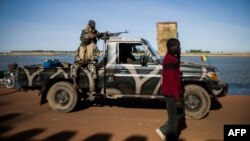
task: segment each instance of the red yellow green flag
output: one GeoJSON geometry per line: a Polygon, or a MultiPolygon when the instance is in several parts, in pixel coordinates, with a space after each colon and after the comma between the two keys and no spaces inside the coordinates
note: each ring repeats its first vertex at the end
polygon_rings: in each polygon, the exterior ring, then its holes
{"type": "Polygon", "coordinates": [[[201,57],[202,62],[203,61],[207,61],[208,59],[208,57],[204,55],[202,56],[201,57]]]}

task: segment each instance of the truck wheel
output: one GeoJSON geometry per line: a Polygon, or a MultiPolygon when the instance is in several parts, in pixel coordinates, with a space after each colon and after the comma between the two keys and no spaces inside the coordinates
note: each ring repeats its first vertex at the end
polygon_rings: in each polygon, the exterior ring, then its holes
{"type": "Polygon", "coordinates": [[[209,95],[205,89],[200,86],[192,84],[185,86],[184,100],[185,106],[185,112],[186,118],[193,119],[200,119],[207,115],[211,106],[211,99],[209,95]]]}
{"type": "Polygon", "coordinates": [[[49,89],[47,97],[49,105],[54,111],[67,112],[69,112],[73,110],[76,106],[78,99],[77,91],[76,91],[71,83],[67,82],[59,82],[55,84],[49,89]]]}
{"type": "Polygon", "coordinates": [[[7,88],[14,88],[16,84],[16,79],[15,75],[11,74],[8,75],[8,76],[4,78],[4,86],[7,88]]]}

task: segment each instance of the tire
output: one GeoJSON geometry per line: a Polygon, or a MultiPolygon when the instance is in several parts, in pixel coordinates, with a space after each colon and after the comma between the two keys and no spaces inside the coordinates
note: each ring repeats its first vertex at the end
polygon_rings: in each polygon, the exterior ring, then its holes
{"type": "Polygon", "coordinates": [[[16,79],[15,75],[11,74],[10,74],[5,78],[4,79],[4,85],[6,88],[10,88],[10,89],[15,87],[16,83],[16,79]]]}
{"type": "Polygon", "coordinates": [[[49,105],[54,111],[65,112],[70,112],[76,107],[78,100],[78,96],[77,92],[74,88],[72,84],[68,82],[57,82],[59,83],[55,83],[49,90],[48,93],[47,98],[49,105]]]}
{"type": "Polygon", "coordinates": [[[185,112],[186,118],[193,119],[200,119],[206,116],[208,113],[210,109],[211,105],[211,99],[209,95],[205,89],[198,85],[191,84],[185,86],[184,100],[185,106],[185,112]]]}

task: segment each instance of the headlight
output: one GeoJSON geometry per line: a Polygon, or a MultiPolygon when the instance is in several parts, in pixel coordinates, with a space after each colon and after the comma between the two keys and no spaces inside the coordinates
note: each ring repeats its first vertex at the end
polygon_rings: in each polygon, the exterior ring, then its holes
{"type": "Polygon", "coordinates": [[[211,72],[206,75],[210,76],[208,77],[214,81],[219,81],[219,77],[218,73],[212,72],[211,72]]]}

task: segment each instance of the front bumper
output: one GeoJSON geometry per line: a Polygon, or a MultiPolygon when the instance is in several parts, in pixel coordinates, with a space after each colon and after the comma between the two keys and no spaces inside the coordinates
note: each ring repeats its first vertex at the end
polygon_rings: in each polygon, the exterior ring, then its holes
{"type": "Polygon", "coordinates": [[[211,91],[214,96],[218,97],[222,97],[227,95],[228,93],[228,84],[221,81],[218,83],[218,85],[211,87],[211,91]]]}

